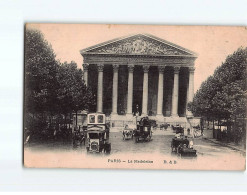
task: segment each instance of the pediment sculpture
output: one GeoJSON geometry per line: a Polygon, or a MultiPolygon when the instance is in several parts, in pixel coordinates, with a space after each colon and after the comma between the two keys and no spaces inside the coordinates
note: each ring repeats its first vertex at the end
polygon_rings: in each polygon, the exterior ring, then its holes
{"type": "Polygon", "coordinates": [[[117,54],[141,54],[146,55],[144,54],[150,55],[148,54],[157,55],[188,55],[188,53],[167,44],[160,42],[156,40],[149,39],[139,36],[140,37],[131,38],[122,40],[115,43],[111,43],[107,45],[96,48],[89,51],[89,53],[91,52],[96,53],[117,54]]]}

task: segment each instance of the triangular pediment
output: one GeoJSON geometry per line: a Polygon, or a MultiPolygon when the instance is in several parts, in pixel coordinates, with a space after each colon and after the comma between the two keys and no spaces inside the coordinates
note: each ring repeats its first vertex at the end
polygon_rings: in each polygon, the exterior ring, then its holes
{"type": "Polygon", "coordinates": [[[142,34],[138,34],[138,35],[129,36],[124,38],[121,38],[105,42],[85,49],[81,50],[81,54],[109,54],[130,55],[147,55],[170,56],[196,56],[195,53],[179,46],[159,38],[155,37],[151,35],[142,34]]]}

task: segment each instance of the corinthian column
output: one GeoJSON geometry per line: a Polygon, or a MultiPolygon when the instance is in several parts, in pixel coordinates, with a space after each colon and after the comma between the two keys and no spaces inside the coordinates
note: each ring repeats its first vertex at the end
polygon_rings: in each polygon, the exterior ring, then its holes
{"type": "Polygon", "coordinates": [[[148,75],[149,67],[151,66],[147,65],[144,65],[143,68],[144,73],[143,82],[143,92],[142,107],[142,115],[147,115],[148,109],[147,111],[148,107],[148,75]]]}
{"type": "Polygon", "coordinates": [[[158,93],[157,108],[157,116],[161,116],[162,118],[163,114],[162,112],[163,110],[163,88],[164,76],[164,72],[165,66],[158,66],[159,73],[158,88],[158,93]]]}
{"type": "Polygon", "coordinates": [[[178,117],[178,101],[179,85],[179,71],[180,67],[174,67],[174,83],[173,87],[172,102],[172,117],[178,117]]]}
{"type": "Polygon", "coordinates": [[[127,107],[127,114],[128,116],[132,116],[132,110],[133,94],[133,77],[134,65],[128,65],[128,73],[129,71],[128,76],[128,92],[127,107]]]}
{"type": "Polygon", "coordinates": [[[83,65],[83,79],[85,83],[86,86],[88,86],[88,68],[89,64],[85,63],[83,65]]]}
{"type": "Polygon", "coordinates": [[[103,70],[104,66],[103,64],[99,64],[97,65],[98,71],[98,81],[97,96],[97,112],[102,112],[103,110],[103,70]]]}
{"type": "MultiPolygon", "coordinates": [[[[188,91],[187,98],[187,105],[188,103],[193,101],[194,89],[194,74],[195,68],[193,67],[189,67],[189,81],[188,88],[187,93],[188,91]]],[[[192,112],[187,110],[186,108],[186,115],[191,117],[192,116],[193,116],[192,112]]]]}
{"type": "Polygon", "coordinates": [[[112,114],[117,114],[117,107],[118,91],[118,73],[119,65],[115,64],[113,64],[113,81],[112,96],[112,114]]]}

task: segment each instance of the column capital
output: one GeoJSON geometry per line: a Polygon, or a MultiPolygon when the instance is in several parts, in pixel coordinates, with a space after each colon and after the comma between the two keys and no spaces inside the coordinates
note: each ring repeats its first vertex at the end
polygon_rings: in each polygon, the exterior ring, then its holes
{"type": "Polygon", "coordinates": [[[150,65],[143,65],[143,69],[144,73],[147,73],[149,70],[150,65]]]}
{"type": "Polygon", "coordinates": [[[87,63],[83,63],[83,71],[88,71],[89,64],[87,63]]]}
{"type": "Polygon", "coordinates": [[[174,74],[178,74],[180,69],[180,66],[174,66],[174,74]]]}
{"type": "Polygon", "coordinates": [[[129,64],[128,67],[128,71],[133,73],[134,69],[134,65],[133,64],[129,64]]]}
{"type": "Polygon", "coordinates": [[[119,66],[120,65],[116,64],[111,65],[113,66],[113,71],[116,72],[118,71],[119,67],[119,66]]]}
{"type": "Polygon", "coordinates": [[[158,66],[158,69],[159,73],[163,73],[165,69],[165,66],[158,66]]]}
{"type": "Polygon", "coordinates": [[[188,67],[190,73],[194,73],[195,69],[195,67],[188,67]]]}
{"type": "Polygon", "coordinates": [[[98,73],[99,72],[103,72],[104,64],[97,64],[98,73]]]}

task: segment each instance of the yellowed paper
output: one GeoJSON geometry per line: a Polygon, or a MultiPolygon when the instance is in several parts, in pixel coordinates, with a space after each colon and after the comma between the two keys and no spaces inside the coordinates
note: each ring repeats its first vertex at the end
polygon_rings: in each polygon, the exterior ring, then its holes
{"type": "MultiPolygon", "coordinates": [[[[59,68],[65,61],[74,63],[83,71],[81,81],[92,94],[92,101],[96,101],[93,107],[80,106],[83,98],[79,99],[73,108],[67,98],[64,104],[57,103],[68,93],[62,93],[60,88],[62,84],[56,84],[54,95],[59,97],[53,103],[58,105],[52,112],[46,107],[42,107],[48,100],[50,90],[45,87],[29,87],[34,85],[28,75],[35,80],[40,73],[36,70],[43,71],[32,60],[39,62],[43,49],[38,53],[28,49],[29,45],[36,49],[35,41],[29,44],[28,40],[36,40],[25,36],[25,50],[30,53],[25,53],[25,91],[28,98],[30,88],[35,91],[32,97],[40,106],[33,107],[31,101],[26,101],[24,107],[24,166],[39,168],[87,168],[116,169],[157,169],[180,170],[245,170],[246,165],[246,125],[241,127],[245,134],[241,134],[240,141],[236,144],[236,139],[231,137],[229,129],[238,128],[232,124],[227,126],[225,119],[206,119],[201,116],[195,116],[188,108],[188,103],[193,101],[193,97],[203,82],[213,75],[215,70],[226,60],[227,56],[232,54],[240,48],[247,48],[247,32],[246,27],[214,26],[176,26],[142,25],[79,24],[26,24],[26,35],[33,30],[41,33],[54,52],[58,70],[58,83],[65,78],[59,68]],[[89,114],[93,115],[97,120],[90,122],[89,114]],[[63,109],[67,110],[65,114],[59,110],[63,109]],[[148,118],[147,124],[143,118],[148,118]]],[[[69,87],[73,81],[68,79],[66,83],[69,87]]],[[[242,124],[247,118],[241,118],[242,124]]],[[[48,83],[48,88],[55,83],[48,83]]],[[[40,79],[38,84],[46,81],[40,79]]],[[[73,90],[73,84],[68,90],[73,90]]],[[[43,75],[50,74],[44,71],[43,75]]],[[[44,59],[43,63],[49,63],[44,59]]]]}

